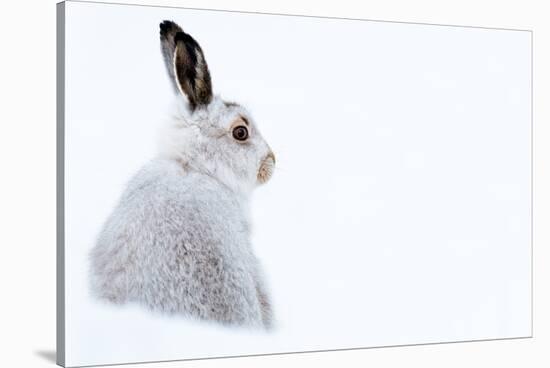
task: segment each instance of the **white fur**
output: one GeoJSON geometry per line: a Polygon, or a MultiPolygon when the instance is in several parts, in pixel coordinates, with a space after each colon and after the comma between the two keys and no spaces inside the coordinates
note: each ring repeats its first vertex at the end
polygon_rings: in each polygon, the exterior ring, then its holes
{"type": "Polygon", "coordinates": [[[216,321],[225,324],[270,327],[272,319],[270,302],[263,280],[261,268],[250,243],[249,198],[252,190],[257,186],[260,167],[270,153],[270,149],[261,136],[250,114],[241,106],[225,103],[216,95],[209,105],[199,107],[192,112],[180,96],[173,114],[161,130],[158,157],[147,164],[131,179],[114,210],[107,220],[91,253],[91,278],[92,290],[97,297],[116,303],[137,302],[157,311],[216,321]],[[237,142],[232,136],[231,125],[242,116],[249,122],[250,139],[245,143],[237,142]]]}

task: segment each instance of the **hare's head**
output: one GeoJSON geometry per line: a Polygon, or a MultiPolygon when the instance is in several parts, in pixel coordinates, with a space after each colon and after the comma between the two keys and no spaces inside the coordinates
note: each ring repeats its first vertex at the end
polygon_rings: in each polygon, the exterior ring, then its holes
{"type": "Polygon", "coordinates": [[[178,160],[185,167],[213,177],[233,189],[241,191],[249,191],[257,185],[265,182],[271,177],[275,162],[274,154],[261,135],[253,119],[247,110],[237,103],[224,101],[218,96],[213,95],[210,75],[204,55],[198,43],[175,23],[168,21],[160,23],[160,35],[161,47],[168,73],[179,101],[177,112],[170,122],[167,130],[162,133],[161,148],[163,154],[178,160]]]}

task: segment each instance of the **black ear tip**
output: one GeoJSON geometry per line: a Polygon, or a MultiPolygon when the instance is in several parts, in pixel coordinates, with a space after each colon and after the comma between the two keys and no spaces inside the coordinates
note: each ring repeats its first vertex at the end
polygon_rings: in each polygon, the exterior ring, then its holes
{"type": "Polygon", "coordinates": [[[169,32],[172,27],[175,26],[175,23],[171,21],[167,20],[165,20],[159,24],[160,32],[161,34],[165,34],[169,32]]]}

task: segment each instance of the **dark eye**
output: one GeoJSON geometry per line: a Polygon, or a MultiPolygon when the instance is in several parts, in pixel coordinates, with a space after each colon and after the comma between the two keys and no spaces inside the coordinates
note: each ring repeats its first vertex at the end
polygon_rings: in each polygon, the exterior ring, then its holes
{"type": "Polygon", "coordinates": [[[248,137],[249,136],[248,129],[244,126],[239,126],[234,128],[232,134],[235,139],[239,141],[245,141],[248,137]]]}

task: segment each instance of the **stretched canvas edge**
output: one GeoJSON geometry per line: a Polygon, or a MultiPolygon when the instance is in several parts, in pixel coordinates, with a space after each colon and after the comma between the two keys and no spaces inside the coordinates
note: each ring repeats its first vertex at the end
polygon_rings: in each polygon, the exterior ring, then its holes
{"type": "Polygon", "coordinates": [[[56,66],[56,250],[57,248],[56,266],[56,363],[61,366],[65,366],[65,291],[65,218],[64,207],[65,199],[64,170],[65,138],[64,134],[65,126],[65,2],[56,3],[56,55],[57,59],[56,66]]]}

